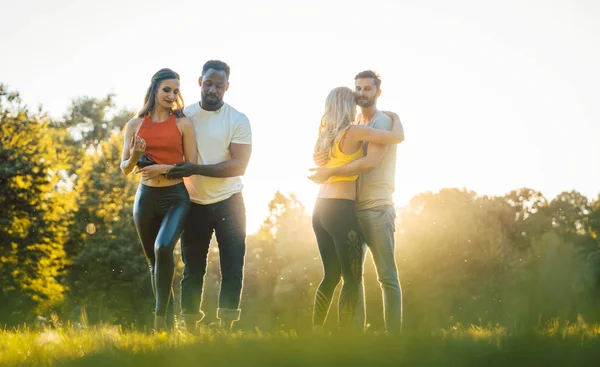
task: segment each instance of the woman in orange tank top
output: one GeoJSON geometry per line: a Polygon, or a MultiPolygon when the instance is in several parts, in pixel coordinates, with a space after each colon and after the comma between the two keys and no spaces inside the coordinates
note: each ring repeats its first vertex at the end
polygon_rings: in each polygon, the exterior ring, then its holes
{"type": "Polygon", "coordinates": [[[184,103],[179,90],[180,84],[179,75],[170,69],[160,69],[152,78],[144,99],[144,104],[137,117],[128,122],[125,133],[121,165],[122,172],[127,175],[133,172],[141,172],[141,177],[134,203],[134,221],[150,270],[152,286],[156,299],[154,328],[158,330],[166,329],[166,314],[170,302],[172,307],[172,286],[174,271],[173,249],[183,230],[184,221],[190,206],[190,199],[182,179],[167,179],[164,175],[177,163],[187,160],[195,163],[197,159],[197,150],[194,126],[183,114],[184,103]]]}
{"type": "MultiPolygon", "coordinates": [[[[366,248],[355,212],[356,182],[357,176],[332,177],[321,186],[314,208],[312,223],[323,265],[324,276],[316,292],[313,315],[313,329],[317,331],[321,330],[326,319],[334,291],[339,281],[343,278],[343,284],[338,305],[338,326],[347,331],[362,331],[364,327],[356,313],[363,272],[363,260],[366,248]]],[[[339,87],[331,91],[326,100],[325,113],[321,121],[318,140],[315,147],[316,151],[326,152],[329,156],[329,166],[334,167],[346,164],[363,156],[362,142],[372,142],[378,144],[396,144],[402,141],[402,131],[398,116],[393,113],[387,113],[393,120],[392,132],[354,124],[356,113],[356,94],[348,87],[339,87]]]]}

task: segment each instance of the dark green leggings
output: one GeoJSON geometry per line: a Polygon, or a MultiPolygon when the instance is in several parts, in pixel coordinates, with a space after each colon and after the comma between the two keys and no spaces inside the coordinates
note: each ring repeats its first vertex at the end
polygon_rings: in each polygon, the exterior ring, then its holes
{"type": "Polygon", "coordinates": [[[315,301],[313,317],[313,325],[322,326],[325,321],[331,302],[334,291],[340,280],[344,279],[338,306],[338,325],[342,328],[352,327],[358,320],[356,313],[359,291],[362,286],[363,262],[363,257],[366,248],[356,215],[354,201],[345,199],[329,199],[319,198],[316,202],[313,213],[312,222],[323,264],[324,276],[317,290],[315,301]]]}

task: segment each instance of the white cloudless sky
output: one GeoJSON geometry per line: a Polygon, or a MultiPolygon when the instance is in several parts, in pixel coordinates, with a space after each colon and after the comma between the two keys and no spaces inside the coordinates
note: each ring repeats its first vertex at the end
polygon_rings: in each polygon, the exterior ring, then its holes
{"type": "Polygon", "coordinates": [[[310,211],[319,188],[306,179],[325,97],[332,88],[343,85],[352,87],[354,74],[369,68],[381,73],[383,81],[379,108],[399,113],[407,136],[398,151],[395,203],[405,205],[416,193],[450,187],[465,187],[481,194],[500,195],[524,185],[539,190],[549,199],[563,191],[577,190],[592,199],[600,193],[600,7],[599,1],[333,1],[163,1],[135,0],[73,1],[0,0],[0,81],[19,92],[30,107],[40,104],[52,117],[61,118],[73,98],[84,96],[102,97],[111,92],[116,93],[118,106],[138,109],[153,72],[168,66],[181,74],[183,95],[188,105],[201,97],[197,82],[204,61],[215,58],[224,60],[233,68],[225,101],[249,116],[253,131],[253,155],[244,179],[249,231],[254,232],[268,213],[267,205],[276,190],[296,193],[310,211]]]}

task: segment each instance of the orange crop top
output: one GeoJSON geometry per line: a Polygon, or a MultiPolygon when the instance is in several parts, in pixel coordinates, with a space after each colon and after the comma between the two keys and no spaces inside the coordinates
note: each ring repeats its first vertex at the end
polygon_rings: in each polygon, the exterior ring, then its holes
{"type": "Polygon", "coordinates": [[[183,140],[182,135],[176,123],[176,117],[173,113],[164,122],[153,122],[148,115],[145,116],[139,129],[137,135],[145,140],[146,144],[146,148],[145,153],[158,164],[175,164],[184,161],[183,140]]]}

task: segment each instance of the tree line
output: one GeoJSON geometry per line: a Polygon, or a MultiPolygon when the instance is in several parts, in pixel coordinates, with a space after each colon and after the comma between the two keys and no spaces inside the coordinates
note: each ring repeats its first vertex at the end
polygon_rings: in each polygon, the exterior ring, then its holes
{"type": "MultiPolygon", "coordinates": [[[[40,110],[31,110],[15,92],[0,83],[0,326],[31,322],[36,315],[57,314],[60,319],[75,321],[83,317],[87,323],[117,323],[141,328],[150,325],[154,304],[147,265],[133,224],[132,210],[137,178],[123,176],[119,169],[123,128],[134,112],[116,106],[112,94],[103,98],[83,97],[74,99],[62,119],[51,119],[40,110]]],[[[564,192],[549,200],[532,188],[518,188],[502,196],[485,196],[466,189],[450,188],[416,195],[407,206],[397,209],[396,256],[403,293],[405,328],[430,330],[459,323],[499,323],[512,328],[528,328],[550,318],[575,319],[579,315],[596,322],[599,316],[600,276],[600,195],[592,201],[576,191],[564,192]]],[[[258,232],[248,237],[240,327],[268,330],[309,329],[313,298],[322,270],[309,216],[303,204],[292,194],[275,193],[269,205],[269,213],[258,232]]],[[[365,294],[369,327],[377,331],[383,327],[381,296],[376,274],[368,256],[365,271],[365,294]]],[[[219,277],[218,249],[211,243],[203,306],[209,323],[215,319],[219,277]]],[[[182,267],[177,247],[176,294],[182,267]]],[[[334,328],[336,314],[332,306],[327,327],[334,328]]]]}

